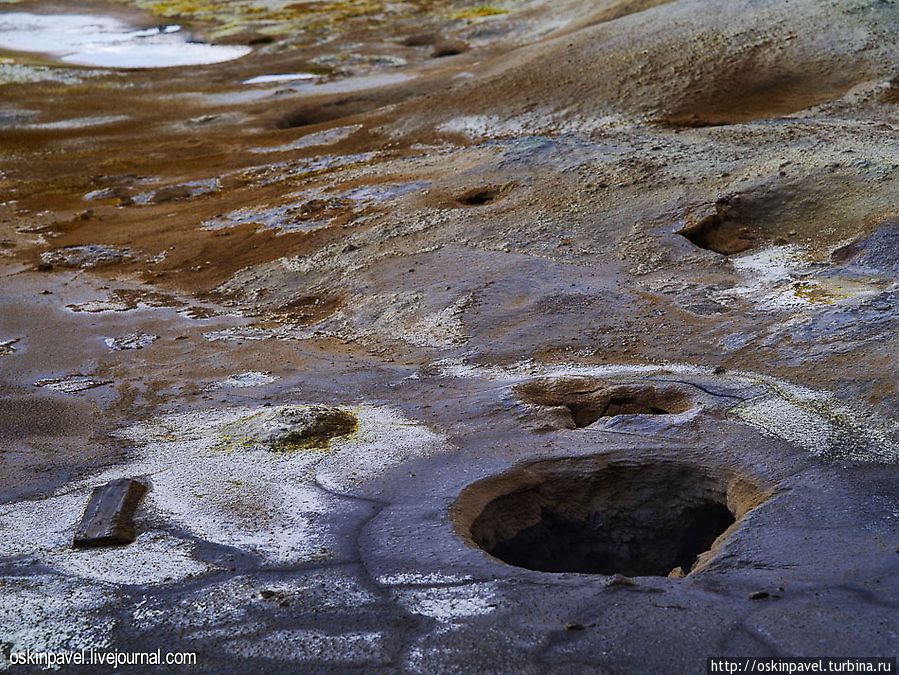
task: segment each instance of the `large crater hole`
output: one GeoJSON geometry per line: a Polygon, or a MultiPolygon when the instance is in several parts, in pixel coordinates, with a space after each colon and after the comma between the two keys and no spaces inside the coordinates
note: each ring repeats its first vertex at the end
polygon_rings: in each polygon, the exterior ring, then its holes
{"type": "Polygon", "coordinates": [[[642,576],[681,576],[696,570],[742,517],[765,498],[760,490],[744,479],[713,475],[706,469],[686,464],[668,462],[636,464],[632,462],[609,463],[597,458],[540,461],[470,486],[456,504],[456,522],[461,533],[490,555],[510,565],[544,572],[642,576]]]}

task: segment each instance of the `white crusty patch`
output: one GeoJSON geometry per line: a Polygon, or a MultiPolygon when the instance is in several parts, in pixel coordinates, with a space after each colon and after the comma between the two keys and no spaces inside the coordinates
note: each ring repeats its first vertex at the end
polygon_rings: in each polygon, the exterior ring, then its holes
{"type": "Polygon", "coordinates": [[[59,392],[72,394],[107,385],[112,382],[75,373],[57,378],[48,378],[35,381],[33,386],[52,389],[59,392]]]}
{"type": "MultiPolygon", "coordinates": [[[[27,577],[11,576],[0,578],[0,644],[8,644],[13,652],[79,651],[92,648],[101,649],[110,646],[115,620],[104,612],[115,600],[115,589],[104,585],[87,584],[79,580],[56,576],[44,575],[27,577]]],[[[8,670],[12,665],[0,649],[0,670],[8,670]]]]}
{"type": "Polygon", "coordinates": [[[0,340],[0,356],[3,356],[14,353],[16,351],[15,346],[20,340],[18,337],[13,339],[5,340],[0,340]]]}
{"type": "Polygon", "coordinates": [[[752,425],[802,448],[811,454],[827,460],[842,461],[865,461],[894,464],[899,462],[899,444],[894,439],[899,424],[879,417],[872,412],[840,402],[832,393],[817,391],[765,377],[763,382],[769,389],[769,394],[741,403],[729,412],[752,425]]]}
{"type": "Polygon", "coordinates": [[[456,299],[452,304],[432,312],[425,314],[421,294],[406,292],[370,296],[351,307],[341,309],[321,324],[322,328],[337,335],[354,339],[384,337],[422,347],[447,348],[465,344],[468,339],[464,328],[463,313],[473,300],[471,294],[466,294],[456,299]]]}
{"type": "Polygon", "coordinates": [[[812,277],[815,267],[808,261],[805,249],[795,245],[780,245],[728,258],[742,279],[742,284],[710,295],[715,301],[729,305],[734,298],[745,298],[770,311],[791,312],[802,310],[809,312],[818,311],[834,304],[860,300],[871,297],[883,291],[886,285],[836,277],[816,279],[812,277]]]}
{"type": "Polygon", "coordinates": [[[398,602],[411,613],[429,617],[443,623],[452,623],[458,620],[492,613],[499,603],[495,581],[458,586],[452,586],[436,588],[406,589],[395,591],[398,602]]]}
{"type": "Polygon", "coordinates": [[[261,628],[259,615],[263,616],[277,609],[283,601],[292,608],[320,614],[334,612],[338,613],[374,605],[380,600],[361,585],[354,576],[339,568],[327,568],[294,573],[290,579],[249,576],[240,576],[194,590],[177,598],[146,596],[135,604],[132,614],[132,623],[142,631],[153,631],[165,626],[176,627],[192,639],[235,638],[252,635],[261,628]]]}
{"type": "Polygon", "coordinates": [[[494,381],[514,383],[531,378],[562,377],[614,377],[644,375],[668,375],[672,374],[695,375],[709,374],[709,369],[686,364],[667,363],[653,364],[592,365],[572,364],[545,364],[529,359],[507,366],[485,366],[468,364],[464,359],[442,359],[431,364],[429,370],[443,377],[466,378],[482,378],[494,381]]]}
{"type": "Polygon", "coordinates": [[[211,384],[206,387],[207,390],[213,390],[225,388],[242,388],[262,386],[273,382],[279,378],[267,372],[253,371],[249,371],[233,375],[223,380],[211,384]]]}
{"type": "Polygon", "coordinates": [[[359,430],[351,437],[333,439],[331,452],[325,456],[317,469],[317,478],[322,485],[329,489],[351,492],[355,485],[372,479],[407,460],[434,455],[448,449],[445,437],[406,417],[400,412],[392,408],[363,406],[353,409],[359,421],[359,430]]]}
{"type": "Polygon", "coordinates": [[[386,665],[391,659],[384,633],[370,631],[360,632],[326,633],[320,630],[306,629],[292,629],[267,633],[263,636],[239,640],[232,640],[225,643],[225,650],[239,657],[248,658],[262,656],[294,662],[310,661],[316,664],[324,663],[345,666],[386,665]]]}
{"type": "Polygon", "coordinates": [[[331,449],[273,453],[260,444],[245,448],[227,443],[226,432],[242,420],[279,412],[277,407],[235,408],[171,415],[133,425],[117,434],[133,443],[136,452],[129,462],[65,487],[45,498],[0,505],[0,528],[4,532],[3,554],[36,561],[67,576],[113,584],[134,585],[169,583],[209,572],[211,565],[194,559],[194,543],[172,532],[183,531],[205,541],[231,547],[259,556],[265,565],[288,565],[332,559],[342,533],[325,517],[357,507],[351,500],[323,489],[351,492],[361,483],[406,460],[445,450],[445,439],[388,407],[361,406],[350,409],[359,419],[359,430],[350,437],[333,439],[331,449]],[[72,536],[93,488],[120,477],[144,476],[152,484],[137,513],[139,536],[136,542],[123,547],[73,551],[72,536]]]}
{"type": "Polygon", "coordinates": [[[73,577],[100,582],[128,585],[137,585],[179,581],[189,576],[206,572],[211,567],[192,558],[193,543],[153,530],[142,532],[135,542],[129,546],[78,550],[72,548],[73,535],[92,488],[90,483],[83,482],[64,493],[42,499],[18,502],[0,506],[0,530],[4,532],[3,553],[10,556],[22,556],[73,577]]]}
{"type": "Polygon", "coordinates": [[[110,350],[114,351],[131,350],[141,349],[148,346],[157,340],[159,336],[151,334],[141,333],[132,333],[121,336],[104,338],[104,342],[110,350]]]}
{"type": "Polygon", "coordinates": [[[470,138],[495,138],[518,137],[529,134],[563,134],[588,133],[603,129],[620,127],[627,124],[626,120],[617,116],[596,116],[586,117],[569,110],[555,110],[547,108],[534,113],[507,117],[492,115],[468,115],[456,117],[442,123],[437,127],[440,131],[462,134],[470,138]]]}
{"type": "Polygon", "coordinates": [[[465,583],[473,580],[472,576],[447,575],[439,573],[394,573],[382,575],[377,578],[378,583],[385,586],[401,586],[405,585],[414,586],[434,586],[465,583]]]}

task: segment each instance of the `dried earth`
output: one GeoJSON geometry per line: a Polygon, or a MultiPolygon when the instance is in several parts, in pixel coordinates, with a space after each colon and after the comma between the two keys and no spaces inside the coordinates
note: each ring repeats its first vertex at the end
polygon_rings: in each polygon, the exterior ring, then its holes
{"type": "Polygon", "coordinates": [[[177,24],[195,40],[250,49],[242,58],[207,65],[137,69],[73,65],[47,54],[0,52],[0,671],[18,651],[98,649],[197,651],[201,672],[279,672],[704,673],[708,656],[895,656],[899,651],[899,135],[899,5],[889,0],[510,0],[489,6],[465,2],[66,1],[0,0],[0,13],[93,14],[144,30],[177,24]],[[126,476],[150,486],[136,515],[137,540],[128,546],[73,550],[73,536],[93,488],[126,476]]]}

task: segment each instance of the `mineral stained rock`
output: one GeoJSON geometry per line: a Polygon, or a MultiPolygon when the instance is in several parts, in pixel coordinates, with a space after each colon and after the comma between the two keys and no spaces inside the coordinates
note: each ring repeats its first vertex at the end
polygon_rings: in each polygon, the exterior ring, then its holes
{"type": "Polygon", "coordinates": [[[228,450],[240,448],[247,449],[260,447],[275,452],[293,452],[303,450],[323,450],[328,448],[332,439],[351,435],[358,429],[358,420],[352,412],[341,408],[321,405],[306,406],[286,406],[275,410],[263,412],[242,418],[224,427],[222,431],[224,437],[221,446],[228,450]]]}

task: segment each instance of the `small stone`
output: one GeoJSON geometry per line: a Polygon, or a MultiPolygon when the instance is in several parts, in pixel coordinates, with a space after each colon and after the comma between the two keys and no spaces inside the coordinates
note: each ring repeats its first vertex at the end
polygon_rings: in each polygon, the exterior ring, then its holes
{"type": "Polygon", "coordinates": [[[714,367],[713,372],[713,374],[720,375],[725,373],[726,369],[722,366],[718,366],[714,367]]]}
{"type": "Polygon", "coordinates": [[[320,405],[307,406],[286,406],[238,420],[224,427],[224,440],[218,447],[226,451],[240,450],[263,449],[273,452],[295,452],[315,450],[328,450],[333,439],[351,435],[357,430],[358,420],[352,412],[343,408],[320,405]]]}
{"type": "Polygon", "coordinates": [[[564,627],[566,631],[580,631],[585,630],[585,625],[578,623],[566,623],[564,627]]]}
{"type": "Polygon", "coordinates": [[[770,597],[769,592],[765,591],[756,591],[749,594],[749,599],[751,600],[766,599],[770,597]]]}
{"type": "Polygon", "coordinates": [[[133,517],[139,503],[148,488],[134,479],[122,478],[94,489],[74,537],[73,545],[77,548],[129,544],[136,538],[133,517]]]}
{"type": "Polygon", "coordinates": [[[132,261],[136,255],[129,249],[103,244],[85,244],[62,247],[43,252],[41,256],[41,263],[50,265],[50,270],[55,266],[66,268],[74,268],[87,269],[132,261]]]}
{"type": "Polygon", "coordinates": [[[151,344],[157,340],[158,336],[149,334],[139,333],[132,333],[114,338],[105,338],[104,342],[112,351],[133,350],[141,349],[151,344]]]}
{"type": "Polygon", "coordinates": [[[4,341],[0,341],[0,356],[11,354],[15,352],[15,345],[19,342],[20,338],[17,338],[4,341]]]}

